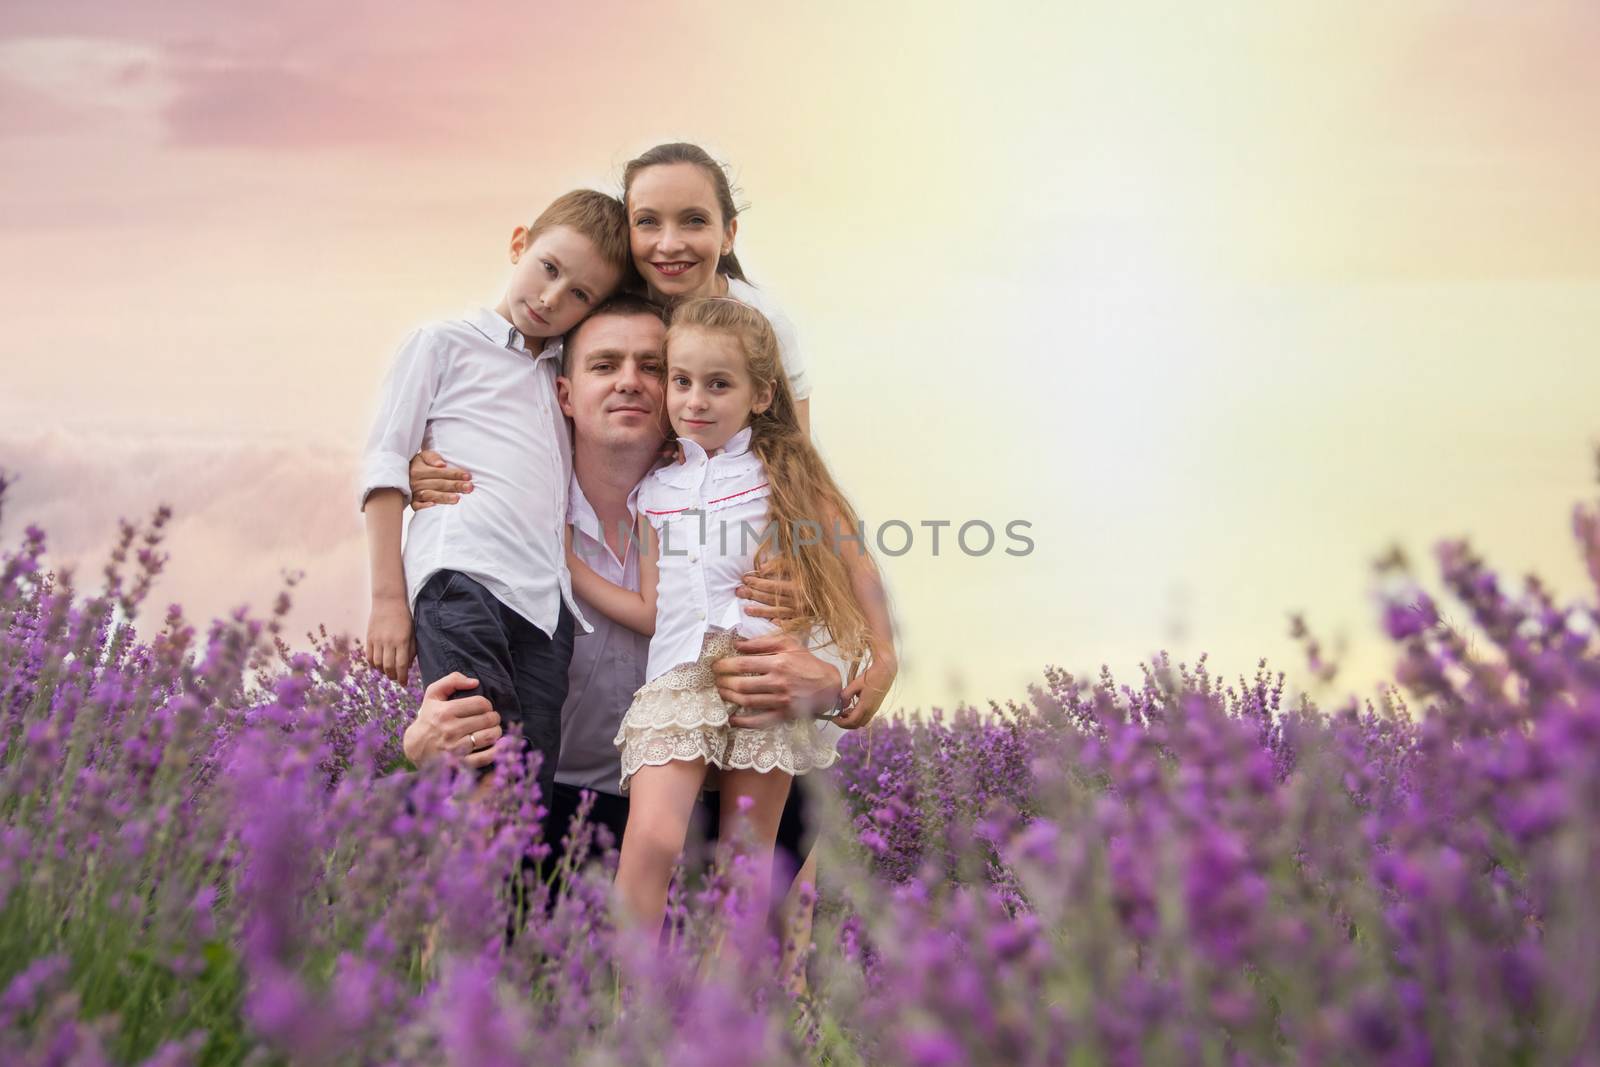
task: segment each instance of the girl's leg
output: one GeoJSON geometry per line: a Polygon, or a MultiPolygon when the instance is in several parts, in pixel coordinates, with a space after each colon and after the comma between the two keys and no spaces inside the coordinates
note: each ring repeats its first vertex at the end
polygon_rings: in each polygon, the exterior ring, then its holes
{"type": "Polygon", "coordinates": [[[814,846],[808,853],[785,898],[782,910],[784,937],[783,957],[780,970],[784,977],[786,987],[791,996],[799,997],[807,991],[807,974],[805,964],[805,953],[811,943],[816,896],[817,872],[817,853],[814,846]]]}
{"type": "Polygon", "coordinates": [[[667,893],[673,870],[683,850],[694,804],[707,770],[703,759],[641,767],[631,778],[629,811],[615,884],[634,927],[651,936],[658,936],[665,912],[667,893]]]}
{"type": "Polygon", "coordinates": [[[748,869],[755,874],[750,888],[753,914],[764,914],[769,902],[774,849],[780,820],[792,781],[792,775],[777,770],[762,772],[751,769],[725,769],[720,772],[721,801],[719,839],[726,845],[735,845],[748,851],[752,861],[748,869]],[[750,797],[749,811],[740,812],[740,797],[750,797]]]}

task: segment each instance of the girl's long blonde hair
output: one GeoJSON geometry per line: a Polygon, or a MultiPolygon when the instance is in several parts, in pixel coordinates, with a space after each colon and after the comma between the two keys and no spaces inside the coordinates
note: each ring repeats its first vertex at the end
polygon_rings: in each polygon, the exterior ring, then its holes
{"type": "Polygon", "coordinates": [[[775,557],[782,559],[797,588],[796,618],[781,624],[784,629],[805,634],[818,625],[827,630],[840,654],[846,658],[860,656],[867,648],[868,625],[860,607],[838,539],[855,537],[865,553],[861,522],[799,423],[795,402],[781,360],[778,340],[769,322],[758,310],[727,296],[683,300],[671,309],[667,344],[669,360],[672,334],[688,327],[733,337],[745,356],[747,369],[757,388],[771,387],[773,400],[768,409],[751,418],[751,450],[764,464],[769,485],[768,507],[772,533],[761,542],[756,555],[757,565],[775,557]]]}

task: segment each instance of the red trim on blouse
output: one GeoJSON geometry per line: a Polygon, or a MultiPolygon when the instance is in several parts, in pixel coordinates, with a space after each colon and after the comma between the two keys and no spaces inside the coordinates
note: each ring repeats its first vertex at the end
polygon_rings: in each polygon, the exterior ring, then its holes
{"type": "MultiPolygon", "coordinates": [[[[761,483],[760,485],[726,496],[708,501],[706,506],[745,495],[766,487],[771,483],[761,483]]],[[[675,509],[659,510],[646,509],[646,513],[652,515],[661,515],[670,514],[693,510],[688,507],[675,509]]]]}

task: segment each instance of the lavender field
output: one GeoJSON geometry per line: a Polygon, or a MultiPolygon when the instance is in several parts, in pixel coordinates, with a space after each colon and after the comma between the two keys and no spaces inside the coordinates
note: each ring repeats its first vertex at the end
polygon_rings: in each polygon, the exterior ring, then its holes
{"type": "MultiPolygon", "coordinates": [[[[1437,599],[1391,560],[1384,622],[1395,643],[1397,685],[1383,700],[1311,703],[1264,665],[1243,677],[1158,660],[1133,684],[1048,670],[1026,704],[881,722],[848,740],[826,796],[816,925],[798,998],[765,923],[743,912],[728,871],[687,878],[672,899],[668,942],[641,946],[613,929],[605,867],[562,871],[523,894],[507,876],[538,843],[535,799],[525,782],[502,780],[476,801],[464,776],[406,768],[398,739],[416,699],[367,669],[349,642],[324,635],[295,652],[273,613],[196,626],[175,608],[149,619],[164,513],[128,528],[104,575],[51,573],[45,532],[30,528],[0,561],[0,1061],[9,1064],[189,1063],[700,1064],[1600,1064],[1594,1015],[1600,986],[1600,621],[1594,589],[1568,602],[1537,583],[1500,578],[1462,542],[1439,546],[1437,599]],[[617,970],[645,977],[622,996],[617,970]]],[[[1577,508],[1575,538],[1600,589],[1600,514],[1577,508]]]]}

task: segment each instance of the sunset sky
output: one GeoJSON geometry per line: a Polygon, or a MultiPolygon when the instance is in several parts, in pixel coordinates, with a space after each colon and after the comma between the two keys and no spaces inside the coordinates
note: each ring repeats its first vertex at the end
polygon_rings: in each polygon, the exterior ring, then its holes
{"type": "Polygon", "coordinates": [[[573,185],[617,189],[624,161],[660,140],[694,140],[729,162],[742,193],[740,258],[795,319],[812,370],[815,437],[867,521],[1031,522],[1032,554],[969,557],[923,530],[907,555],[883,560],[903,633],[903,672],[895,703],[911,707],[1021,698],[1046,664],[1127,674],[1159,647],[1239,673],[1263,657],[1303,677],[1285,623],[1293,609],[1350,645],[1346,686],[1364,693],[1388,665],[1373,609],[1370,561],[1397,542],[1423,564],[1440,536],[1469,534],[1493,563],[1580,591],[1569,507],[1595,494],[1592,449],[1600,424],[1600,6],[1591,0],[1171,3],[627,4],[126,3],[10,0],[0,10],[0,466],[19,477],[0,524],[7,545],[34,519],[48,527],[56,557],[96,570],[118,517],[174,504],[173,563],[157,594],[202,617],[271,601],[285,568],[303,569],[295,625],[363,631],[368,600],[354,465],[393,346],[413,324],[498,298],[510,230],[573,185]]]}

